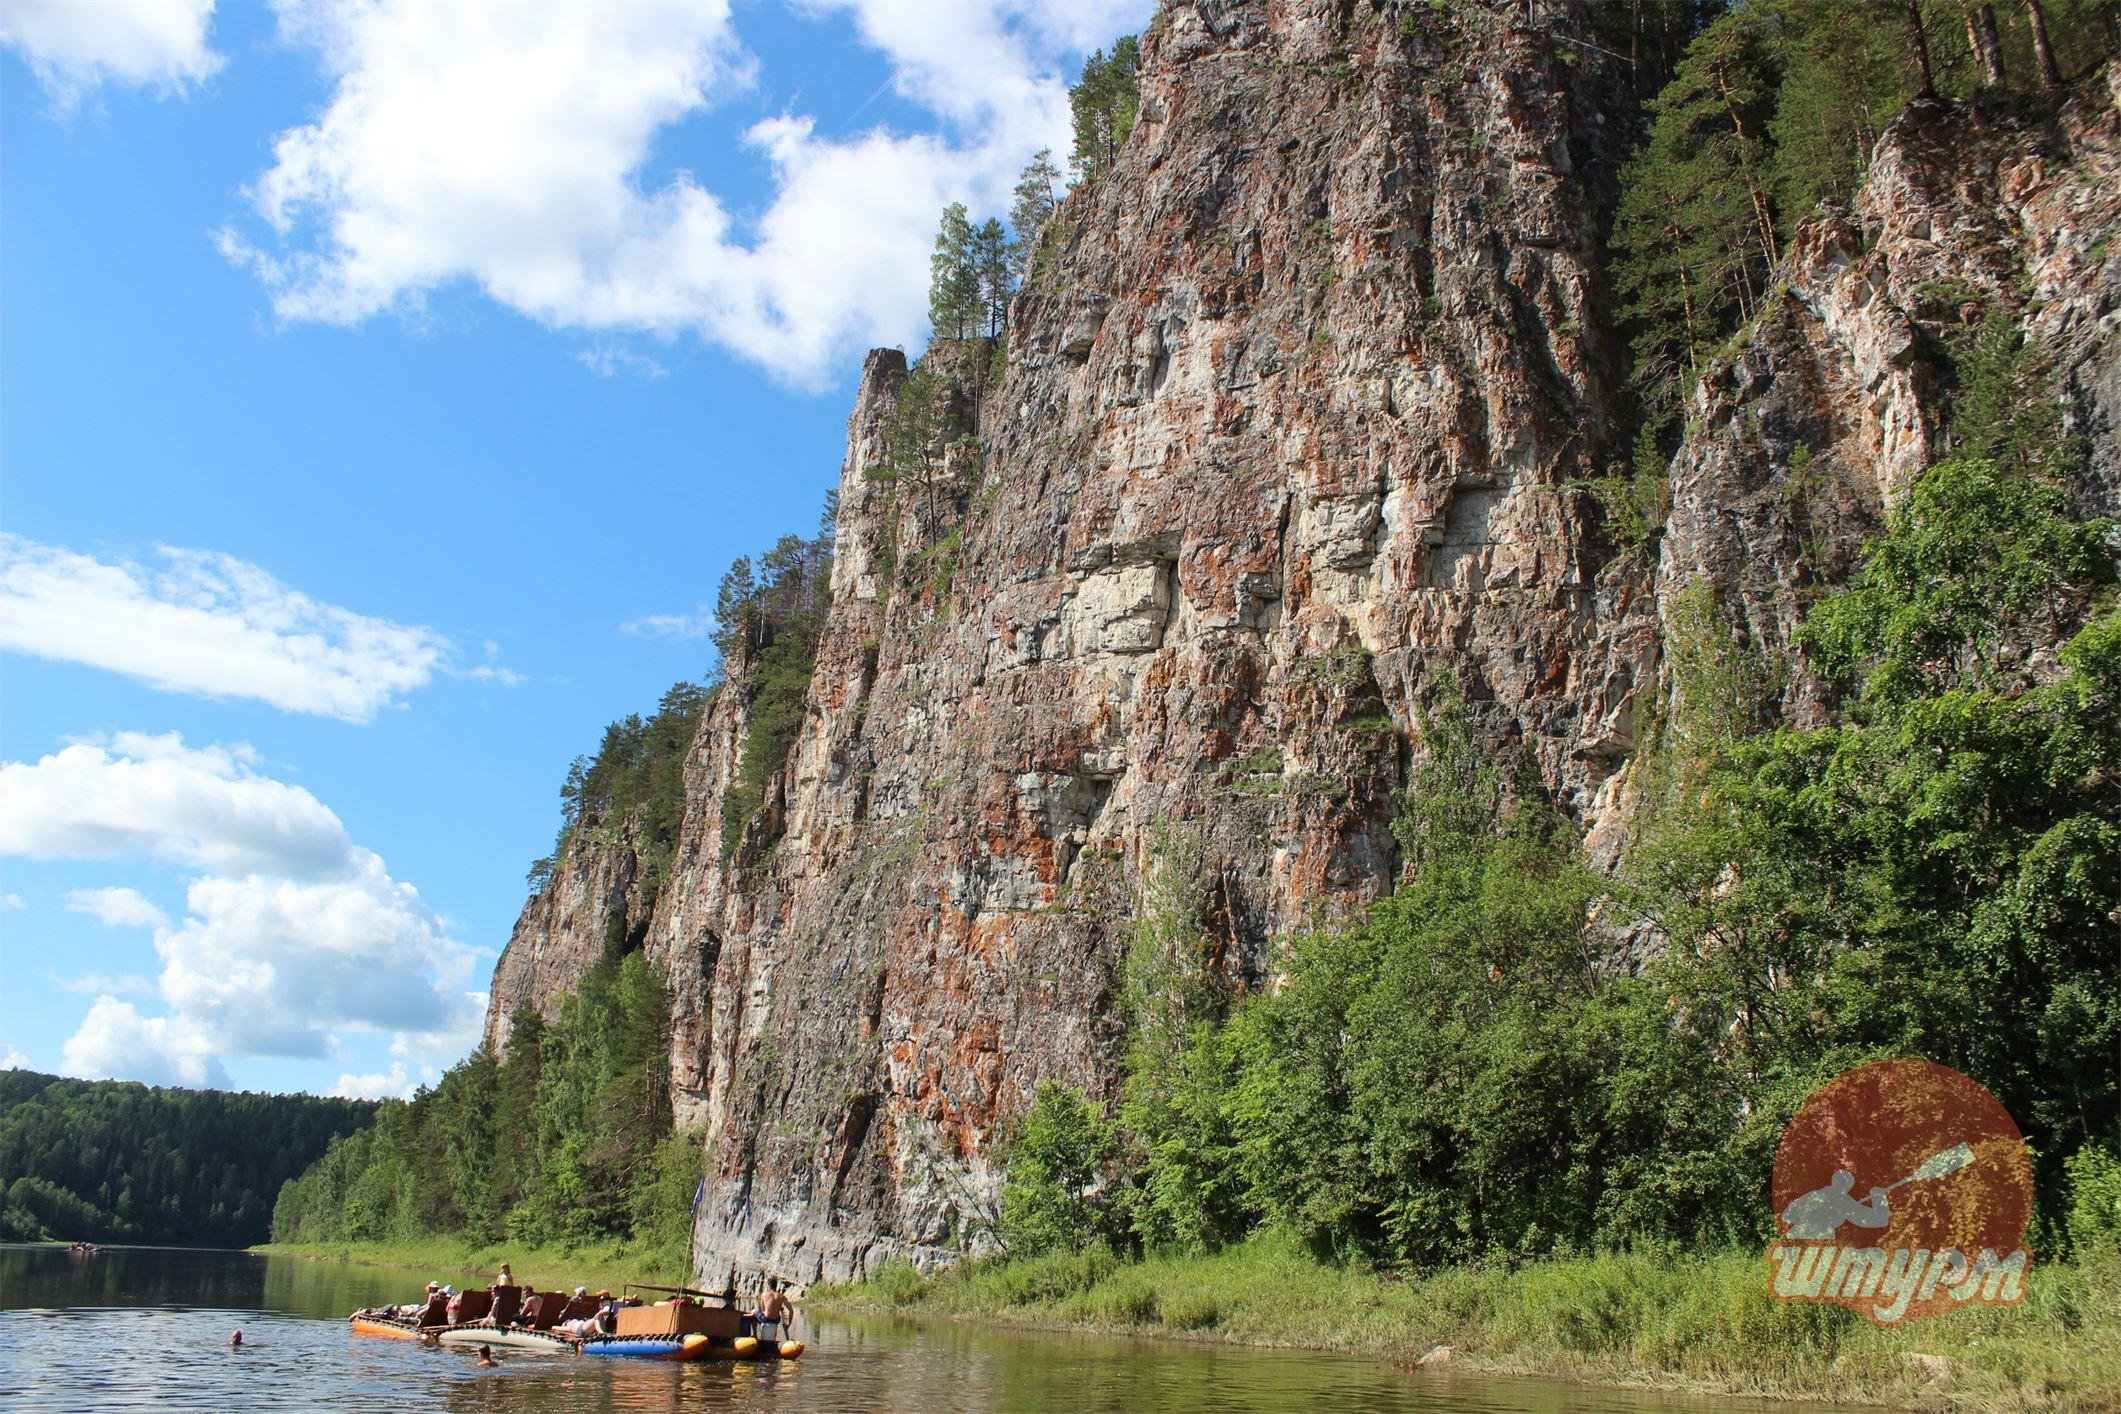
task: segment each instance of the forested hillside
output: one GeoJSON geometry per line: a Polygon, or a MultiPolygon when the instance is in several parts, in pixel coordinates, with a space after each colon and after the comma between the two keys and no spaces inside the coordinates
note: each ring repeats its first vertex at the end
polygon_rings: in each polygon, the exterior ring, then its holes
{"type": "Polygon", "coordinates": [[[0,1071],[0,1240],[56,1239],[243,1247],[266,1239],[280,1185],[318,1159],[335,1140],[364,1130],[378,1113],[374,1101],[149,1087],[138,1083],[63,1079],[21,1070],[0,1071]]]}
{"type": "Polygon", "coordinates": [[[440,1236],[537,1245],[632,1239],[673,1255],[668,1267],[682,1271],[700,1165],[698,1138],[672,1130],[667,1067],[668,1014],[662,986],[638,952],[622,956],[615,950],[587,976],[550,1025],[527,1006],[515,1020],[508,1057],[500,1063],[483,1047],[410,1102],[385,1102],[372,1127],[333,1143],[320,1160],[280,1190],[270,1225],[275,1242],[404,1241],[440,1236]]]}

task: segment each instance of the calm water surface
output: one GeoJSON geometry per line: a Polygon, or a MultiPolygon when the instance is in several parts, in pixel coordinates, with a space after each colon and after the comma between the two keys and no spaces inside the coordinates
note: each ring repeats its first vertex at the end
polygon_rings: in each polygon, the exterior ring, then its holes
{"type": "MultiPolygon", "coordinates": [[[[1168,1408],[1300,1410],[1592,1411],[1596,1414],[1729,1410],[1735,1402],[1646,1396],[1433,1371],[1408,1371],[1364,1359],[1171,1342],[1036,1334],[934,1322],[801,1318],[811,1352],[797,1363],[677,1365],[499,1351],[500,1369],[479,1370],[470,1352],[351,1335],[342,1317],[353,1307],[412,1298],[425,1277],[400,1270],[202,1250],[118,1248],[77,1260],[61,1249],[0,1246],[0,1402],[14,1408],[85,1410],[257,1409],[660,1410],[669,1408],[831,1410],[1130,1410],[1168,1408]],[[234,1352],[224,1342],[239,1325],[247,1344],[234,1352]]],[[[559,1285],[564,1273],[525,1273],[559,1285]]]]}

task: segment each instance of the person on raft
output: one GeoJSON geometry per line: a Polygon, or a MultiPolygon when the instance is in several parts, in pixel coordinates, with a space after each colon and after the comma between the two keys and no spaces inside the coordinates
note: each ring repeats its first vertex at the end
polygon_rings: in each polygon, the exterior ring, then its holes
{"type": "Polygon", "coordinates": [[[785,1293],[785,1281],[775,1277],[762,1291],[758,1308],[754,1315],[755,1327],[761,1339],[784,1339],[789,1333],[788,1325],[794,1314],[793,1303],[785,1293]]]}

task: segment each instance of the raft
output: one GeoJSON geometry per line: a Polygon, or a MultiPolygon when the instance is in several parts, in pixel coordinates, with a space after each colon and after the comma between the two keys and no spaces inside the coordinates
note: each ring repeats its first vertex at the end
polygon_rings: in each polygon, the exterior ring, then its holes
{"type": "Polygon", "coordinates": [[[440,1345],[475,1348],[482,1344],[500,1348],[551,1354],[569,1354],[575,1351],[577,1342],[568,1336],[558,1333],[511,1326],[497,1328],[489,1324],[467,1323],[441,1329],[436,1338],[440,1345]]]}
{"type": "Polygon", "coordinates": [[[429,1332],[410,1322],[378,1316],[353,1315],[349,1319],[350,1328],[354,1334],[393,1338],[419,1340],[427,1338],[429,1332]]]}
{"type": "Polygon", "coordinates": [[[693,1361],[709,1358],[713,1344],[705,1335],[689,1334],[681,1336],[612,1336],[588,1339],[580,1342],[576,1348],[584,1355],[671,1361],[693,1361]]]}

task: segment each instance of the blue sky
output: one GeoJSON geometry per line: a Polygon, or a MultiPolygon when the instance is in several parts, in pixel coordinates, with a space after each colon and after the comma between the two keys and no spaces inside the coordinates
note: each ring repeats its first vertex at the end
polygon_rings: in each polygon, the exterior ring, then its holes
{"type": "Polygon", "coordinates": [[[863,347],[920,340],[927,241],[944,200],[996,212],[1033,147],[1066,144],[1063,81],[1086,49],[1147,20],[1142,0],[1084,3],[566,6],[47,6],[0,4],[0,798],[0,1064],[257,1088],[400,1094],[468,1050],[486,976],[522,902],[524,868],[551,845],[564,766],[611,721],[711,666],[703,636],[640,630],[642,619],[694,617],[729,560],[810,525],[837,470],[852,379],[863,347]]]}

